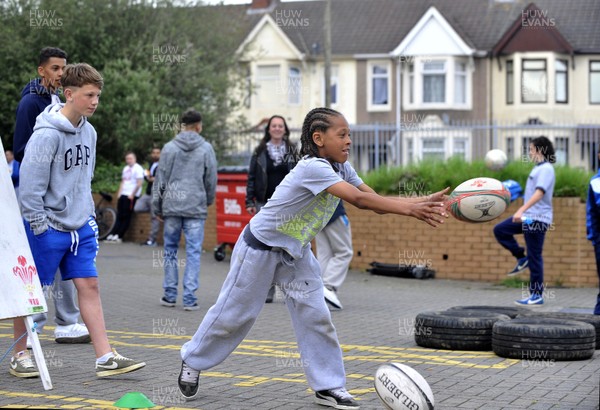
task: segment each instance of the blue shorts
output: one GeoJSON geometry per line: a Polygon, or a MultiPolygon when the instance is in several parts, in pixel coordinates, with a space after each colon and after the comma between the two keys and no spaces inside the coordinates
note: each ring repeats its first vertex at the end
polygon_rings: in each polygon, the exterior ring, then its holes
{"type": "Polygon", "coordinates": [[[99,248],[97,223],[91,216],[84,225],[75,231],[65,232],[56,230],[50,227],[40,235],[35,235],[28,222],[24,221],[26,232],[40,281],[42,285],[52,285],[56,272],[59,267],[63,281],[78,278],[97,277],[96,262],[96,257],[99,248]]]}

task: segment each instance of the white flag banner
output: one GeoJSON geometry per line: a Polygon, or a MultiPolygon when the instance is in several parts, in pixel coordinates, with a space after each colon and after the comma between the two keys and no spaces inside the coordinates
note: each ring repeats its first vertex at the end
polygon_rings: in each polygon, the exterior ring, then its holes
{"type": "MultiPolygon", "coordinates": [[[[5,156],[0,154],[0,305],[0,319],[4,319],[30,315],[47,311],[47,305],[28,242],[22,217],[19,208],[5,156]]],[[[0,140],[3,155],[4,149],[0,140]]]]}

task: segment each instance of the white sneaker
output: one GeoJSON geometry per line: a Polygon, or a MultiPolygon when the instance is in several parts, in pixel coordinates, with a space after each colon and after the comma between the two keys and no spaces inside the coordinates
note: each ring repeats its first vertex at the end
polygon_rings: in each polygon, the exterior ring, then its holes
{"type": "Polygon", "coordinates": [[[89,343],[91,342],[91,338],[88,331],[86,326],[83,324],[76,323],[72,325],[64,326],[57,325],[54,332],[55,336],[55,341],[58,343],[67,343],[72,344],[89,343]]]}
{"type": "Polygon", "coordinates": [[[334,307],[341,310],[343,307],[340,301],[335,292],[335,291],[331,290],[324,286],[323,291],[324,289],[324,293],[325,301],[327,302],[334,307]]]}

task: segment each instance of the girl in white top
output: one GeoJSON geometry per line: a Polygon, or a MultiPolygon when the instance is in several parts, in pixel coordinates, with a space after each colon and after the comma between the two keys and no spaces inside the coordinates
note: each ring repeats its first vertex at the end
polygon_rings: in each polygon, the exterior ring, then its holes
{"type": "Polygon", "coordinates": [[[129,227],[136,200],[141,196],[142,190],[142,186],[144,179],[144,170],[142,166],[136,162],[136,155],[132,152],[128,152],[125,157],[126,165],[122,172],[122,177],[118,193],[117,212],[117,218],[116,223],[113,229],[106,239],[107,243],[120,243],[122,239],[129,227]]]}

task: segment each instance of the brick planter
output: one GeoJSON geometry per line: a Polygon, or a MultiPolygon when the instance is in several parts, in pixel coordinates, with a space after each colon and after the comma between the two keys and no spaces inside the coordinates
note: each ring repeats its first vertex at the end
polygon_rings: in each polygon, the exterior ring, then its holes
{"type": "MultiPolygon", "coordinates": [[[[450,217],[443,226],[436,229],[414,219],[392,215],[379,215],[369,211],[362,211],[350,205],[346,207],[351,222],[355,255],[351,265],[352,269],[363,270],[368,268],[371,261],[390,263],[426,264],[436,271],[436,278],[498,282],[506,277],[505,273],[512,268],[515,262],[511,255],[496,242],[492,229],[495,224],[515,212],[522,200],[511,205],[502,217],[492,222],[477,224],[460,222],[450,217]]],[[[554,223],[547,235],[544,247],[545,281],[549,286],[596,287],[598,282],[592,244],[586,239],[585,204],[578,198],[555,198],[553,202],[554,208],[554,223]]],[[[149,214],[135,214],[125,240],[129,241],[142,242],[146,239],[150,226],[149,214]]],[[[211,253],[216,245],[216,220],[215,207],[211,205],[205,227],[204,249],[211,253]]],[[[162,230],[158,242],[162,244],[162,230]]],[[[519,241],[523,243],[522,236],[519,241]]]]}

